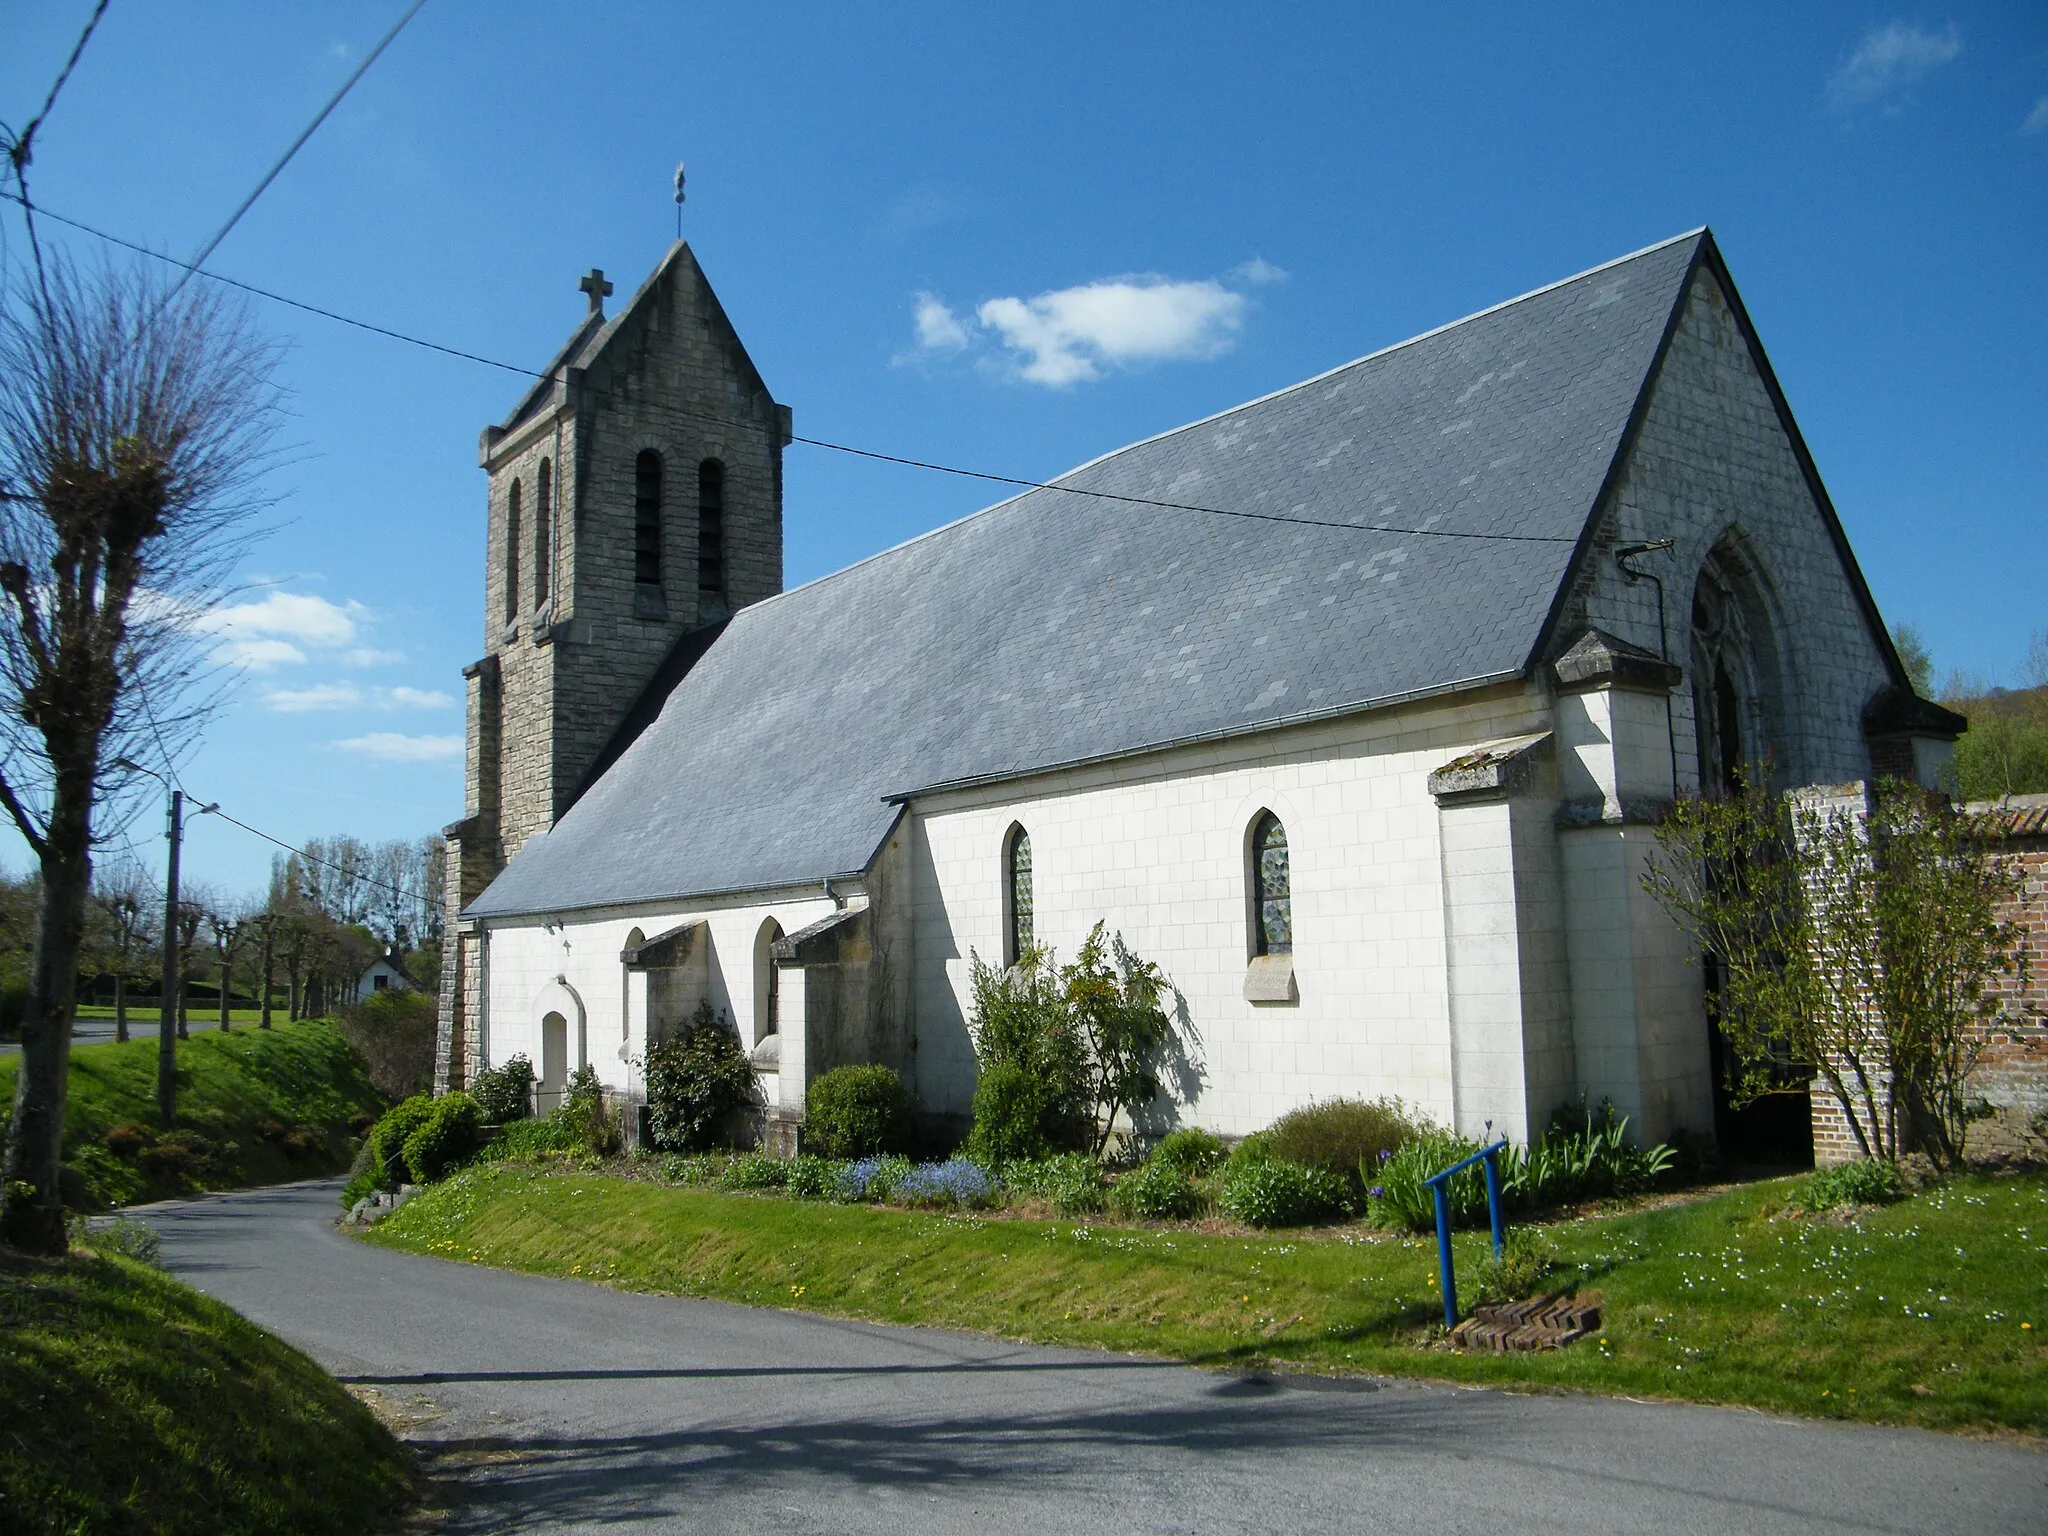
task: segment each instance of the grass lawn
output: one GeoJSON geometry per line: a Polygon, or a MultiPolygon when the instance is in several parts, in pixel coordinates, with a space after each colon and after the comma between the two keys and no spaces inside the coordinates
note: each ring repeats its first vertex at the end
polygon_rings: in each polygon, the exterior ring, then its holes
{"type": "MultiPolygon", "coordinates": [[[[1214,1366],[1373,1372],[1740,1404],[1813,1416],[2048,1434],[2048,1178],[1977,1178],[1839,1223],[1786,1213],[1798,1181],[1779,1180],[1669,1205],[1555,1223],[1542,1230],[1560,1258],[1606,1298],[1604,1335],[1555,1354],[1503,1357],[1464,1356],[1432,1344],[1442,1322],[1433,1242],[1361,1231],[1247,1238],[1174,1229],[930,1214],[687,1189],[602,1174],[487,1164],[432,1188],[369,1233],[366,1240],[423,1253],[618,1286],[900,1323],[955,1327],[1037,1342],[1140,1352],[1214,1366]]],[[[1460,1277],[1471,1275],[1486,1252],[1483,1233],[1457,1238],[1460,1277]]]]}
{"type": "MultiPolygon", "coordinates": [[[[131,1002],[126,1010],[131,1031],[146,1029],[154,1033],[161,1023],[161,1010],[153,999],[141,1005],[131,1002]]],[[[215,1028],[218,1022],[217,1002],[187,1007],[188,1024],[215,1028]]],[[[116,1017],[116,1010],[110,1005],[80,1004],[76,1010],[77,1018],[110,1021],[116,1017]]],[[[260,1009],[237,1007],[230,1009],[231,1026],[255,1026],[261,1021],[260,1009]]],[[[285,1022],[287,1009],[280,1002],[273,1007],[273,1024],[285,1022]]]]}
{"type": "Polygon", "coordinates": [[[407,1498],[413,1475],[409,1457],[363,1406],[303,1356],[231,1311],[157,1271],[126,1260],[80,1253],[61,1260],[30,1260],[0,1248],[0,1404],[5,1404],[5,1433],[0,1433],[0,1530],[25,1533],[140,1532],[203,1536],[290,1532],[313,1536],[373,1530],[391,1519],[407,1498]]]}
{"type": "MultiPolygon", "coordinates": [[[[386,1103],[365,1075],[361,1062],[333,1024],[318,1020],[276,1025],[271,1031],[199,1032],[178,1045],[178,1115],[168,1135],[156,1120],[156,1038],[78,1046],[72,1051],[63,1155],[84,1177],[87,1202],[100,1207],[202,1189],[236,1187],[316,1176],[344,1168],[353,1152],[350,1117],[381,1112],[386,1103]],[[110,1146],[108,1133],[120,1126],[136,1126],[146,1134],[138,1146],[116,1134],[110,1146]]],[[[0,1119],[12,1101],[19,1057],[0,1057],[0,1119]]]]}

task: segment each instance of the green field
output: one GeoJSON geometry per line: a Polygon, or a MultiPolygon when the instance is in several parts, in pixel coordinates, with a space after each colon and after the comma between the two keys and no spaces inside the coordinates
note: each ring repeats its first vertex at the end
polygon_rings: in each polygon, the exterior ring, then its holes
{"type": "Polygon", "coordinates": [[[413,1478],[410,1457],[363,1407],[309,1360],[226,1307],[141,1264],[81,1252],[63,1260],[27,1259],[0,1248],[0,1402],[7,1406],[0,1441],[0,1530],[25,1533],[148,1532],[171,1536],[267,1536],[281,1532],[339,1536],[385,1527],[406,1501],[413,1478]]]}
{"type": "MultiPolygon", "coordinates": [[[[2048,1179],[1975,1177],[1842,1223],[1791,1211],[1798,1181],[1777,1180],[1678,1203],[1556,1223],[1540,1230],[1577,1284],[1605,1297],[1604,1334],[1545,1356],[1479,1357],[1442,1349],[1433,1242],[1351,1228],[1294,1236],[1233,1237],[1183,1229],[951,1216],[704,1191],[606,1175],[499,1165],[476,1168],[428,1191],[370,1232],[368,1240],[447,1258],[648,1290],[909,1324],[950,1326],[1036,1342],[1141,1352],[1207,1365],[1385,1373],[1731,1403],[1816,1416],[2048,1434],[2048,1179]]],[[[1459,1273],[1469,1276],[1485,1255],[1483,1235],[1458,1237],[1459,1273]]]]}
{"type": "MultiPolygon", "coordinates": [[[[155,1097],[157,1043],[154,1036],[73,1049],[64,1135],[64,1159],[83,1178],[83,1204],[100,1207],[204,1189],[272,1183],[341,1171],[354,1153],[351,1119],[381,1112],[385,1103],[334,1024],[318,1020],[276,1025],[271,1031],[198,1032],[178,1046],[178,1114],[174,1128],[157,1124],[155,1097]]],[[[11,1103],[19,1056],[0,1056],[0,1116],[11,1103]]]]}

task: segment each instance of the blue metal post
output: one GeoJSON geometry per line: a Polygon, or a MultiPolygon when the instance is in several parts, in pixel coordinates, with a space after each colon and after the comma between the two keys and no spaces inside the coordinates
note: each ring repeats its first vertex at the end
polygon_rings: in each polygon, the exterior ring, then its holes
{"type": "Polygon", "coordinates": [[[1504,1235],[1501,1208],[1500,1185],[1497,1163],[1499,1145],[1485,1149],[1483,1162],[1494,1256],[1497,1261],[1504,1256],[1504,1235]]]}
{"type": "Polygon", "coordinates": [[[1434,1200],[1439,1243],[1441,1284],[1447,1329],[1455,1327],[1457,1322],[1457,1308],[1448,1203],[1444,1182],[1440,1180],[1431,1184],[1434,1200]]]}

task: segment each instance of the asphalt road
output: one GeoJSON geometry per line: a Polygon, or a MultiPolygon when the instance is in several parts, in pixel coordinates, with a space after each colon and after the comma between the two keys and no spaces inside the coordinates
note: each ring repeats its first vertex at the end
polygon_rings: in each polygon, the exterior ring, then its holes
{"type": "Polygon", "coordinates": [[[1974,1536],[2048,1530],[2048,1453],[1918,1432],[1814,1424],[1737,1411],[1399,1384],[1224,1376],[1140,1359],[1029,1347],[936,1330],[890,1328],[730,1305],[629,1294],[384,1251],[334,1231],[335,1184],[324,1182],[158,1205],[139,1213],[160,1231],[169,1268],[307,1350],[343,1380],[375,1388],[420,1420],[410,1433],[453,1494],[448,1531],[1053,1532],[1474,1532],[1487,1536],[1611,1532],[1967,1532],[1974,1536]]]}
{"type": "MultiPolygon", "coordinates": [[[[116,1022],[111,1018],[81,1017],[74,1020],[72,1034],[73,1047],[111,1042],[116,1039],[116,1022]]],[[[153,1008],[144,1021],[143,1015],[131,1013],[129,1024],[130,1039],[157,1038],[160,1026],[158,1017],[153,1008]]],[[[196,1015],[189,1017],[187,1027],[188,1035],[219,1028],[217,1011],[203,1017],[196,1015]]],[[[19,1053],[20,1046],[17,1040],[0,1040],[0,1055],[19,1053]]],[[[255,1028],[238,1022],[233,1025],[234,1029],[255,1028]]]]}

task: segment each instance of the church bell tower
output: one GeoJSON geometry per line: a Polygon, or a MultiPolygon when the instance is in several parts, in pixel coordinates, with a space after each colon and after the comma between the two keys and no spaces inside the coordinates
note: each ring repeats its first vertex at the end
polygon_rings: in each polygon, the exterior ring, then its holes
{"type": "Polygon", "coordinates": [[[616,737],[658,675],[672,684],[736,609],[780,592],[782,581],[782,450],[791,439],[791,414],[770,395],[687,244],[680,240],[615,316],[605,312],[613,287],[596,268],[580,280],[587,314],[544,375],[502,423],[483,429],[478,459],[488,478],[483,655],[466,668],[466,815],[446,829],[449,857],[436,1092],[465,1086],[481,1065],[481,947],[459,916],[531,837],[550,828],[619,748],[616,737]]]}

